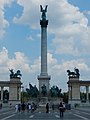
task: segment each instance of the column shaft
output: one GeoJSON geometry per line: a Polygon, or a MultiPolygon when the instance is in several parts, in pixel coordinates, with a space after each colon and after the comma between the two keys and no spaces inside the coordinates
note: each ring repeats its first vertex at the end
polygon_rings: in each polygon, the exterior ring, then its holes
{"type": "Polygon", "coordinates": [[[41,75],[47,75],[47,30],[46,29],[48,28],[44,27],[41,27],[41,75]]]}

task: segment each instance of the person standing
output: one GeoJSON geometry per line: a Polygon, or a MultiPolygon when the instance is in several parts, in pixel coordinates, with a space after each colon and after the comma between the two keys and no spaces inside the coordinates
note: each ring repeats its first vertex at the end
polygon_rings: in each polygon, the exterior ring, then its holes
{"type": "Polygon", "coordinates": [[[29,104],[29,110],[31,113],[31,104],[29,104]]]}
{"type": "Polygon", "coordinates": [[[24,113],[25,109],[25,103],[22,103],[22,110],[24,113]]]}
{"type": "Polygon", "coordinates": [[[52,105],[52,111],[53,109],[53,112],[55,107],[53,103],[52,105]]]}
{"type": "Polygon", "coordinates": [[[18,110],[20,113],[21,109],[21,104],[18,104],[18,110]]]}
{"type": "Polygon", "coordinates": [[[46,113],[49,113],[49,103],[47,103],[46,106],[46,113]]]}
{"type": "Polygon", "coordinates": [[[62,102],[61,101],[59,107],[60,113],[60,117],[63,117],[63,114],[64,110],[62,102]]]}

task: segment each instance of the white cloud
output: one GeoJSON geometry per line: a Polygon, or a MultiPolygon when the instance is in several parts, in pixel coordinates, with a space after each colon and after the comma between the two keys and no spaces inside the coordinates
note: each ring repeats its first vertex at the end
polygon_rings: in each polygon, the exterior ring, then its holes
{"type": "Polygon", "coordinates": [[[84,54],[85,54],[89,53],[90,49],[89,45],[90,43],[90,39],[89,41],[90,35],[90,28],[88,25],[88,20],[85,15],[81,12],[80,12],[79,8],[72,5],[66,0],[61,0],[56,2],[53,0],[48,0],[50,1],[44,0],[42,1],[38,0],[34,1],[32,0],[28,0],[29,5],[28,3],[27,5],[27,0],[26,1],[22,0],[18,0],[18,4],[23,7],[23,11],[22,15],[18,18],[17,16],[15,17],[14,18],[14,22],[21,24],[29,25],[32,28],[40,29],[39,22],[41,16],[40,9],[39,7],[41,3],[43,6],[48,5],[48,8],[47,17],[49,20],[49,22],[48,29],[50,33],[54,33],[55,37],[53,40],[53,46],[56,48],[55,53],[60,54],[69,54],[77,56],[84,54]],[[78,42],[78,46],[77,44],[78,42]]]}
{"type": "Polygon", "coordinates": [[[25,53],[16,52],[15,54],[15,58],[11,59],[9,59],[8,64],[9,67],[11,68],[18,69],[18,68],[22,69],[23,72],[30,72],[30,66],[29,66],[27,57],[23,54],[25,53]]]}
{"type": "MultiPolygon", "coordinates": [[[[68,78],[67,72],[68,68],[70,71],[74,71],[74,68],[77,67],[80,71],[80,80],[84,79],[85,81],[87,78],[87,76],[84,77],[83,75],[85,75],[85,73],[89,73],[90,71],[90,67],[86,64],[84,59],[76,59],[78,60],[63,61],[61,62],[63,63],[58,63],[54,64],[49,67],[49,74],[51,75],[51,79],[50,83],[51,81],[51,86],[54,85],[59,85],[57,86],[61,87],[62,90],[65,91],[67,90],[67,86],[68,78]]],[[[90,76],[88,76],[89,77],[90,79],[90,76]]]]}
{"type": "Polygon", "coordinates": [[[85,11],[82,13],[89,15],[90,15],[90,11],[85,11]]]}
{"type": "MultiPolygon", "coordinates": [[[[40,5],[41,3],[44,7],[47,3],[48,4],[48,8],[47,17],[49,20],[48,31],[55,36],[52,41],[54,48],[53,54],[49,53],[48,52],[47,58],[48,56],[48,71],[51,76],[51,85],[55,84],[59,86],[60,87],[64,87],[61,89],[66,90],[67,88],[67,80],[68,82],[66,70],[69,69],[73,71],[74,67],[78,67],[80,70],[81,77],[83,75],[85,70],[88,74],[90,71],[89,63],[86,63],[84,58],[74,59],[66,61],[67,60],[62,61],[61,63],[55,58],[54,57],[55,53],[58,54],[64,54],[76,56],[81,56],[90,53],[90,49],[89,44],[90,46],[90,39],[89,41],[90,35],[90,26],[88,26],[88,20],[84,15],[82,12],[80,12],[79,8],[72,5],[67,2],[67,0],[61,0],[57,1],[53,0],[42,0],[44,1],[38,0],[17,0],[17,4],[18,4],[23,7],[23,11],[21,16],[15,16],[13,19],[14,22],[18,24],[22,24],[27,25],[31,28],[38,29],[40,29],[39,21],[41,16],[40,11],[40,5]]],[[[21,70],[23,75],[22,80],[23,78],[23,83],[28,84],[29,82],[37,84],[38,83],[37,76],[40,72],[40,57],[35,60],[30,65],[30,59],[26,57],[24,53],[18,52],[16,52],[14,58],[9,58],[8,50],[6,48],[2,48],[4,49],[0,52],[0,74],[3,74],[3,70],[8,77],[9,71],[8,73],[8,68],[14,68],[15,70],[19,69],[21,70]]],[[[12,0],[5,0],[7,1],[2,0],[0,9],[0,20],[1,18],[0,23],[1,27],[0,32],[0,36],[4,36],[3,35],[5,31],[4,30],[9,23],[8,22],[4,17],[4,8],[5,4],[10,5],[10,4],[12,0]]],[[[28,39],[33,39],[32,36],[29,36],[28,39]]]]}
{"type": "Polygon", "coordinates": [[[4,36],[5,32],[5,28],[9,26],[9,22],[5,19],[5,6],[10,6],[11,4],[14,0],[0,0],[0,38],[2,38],[4,36]]]}
{"type": "Polygon", "coordinates": [[[31,35],[27,37],[27,40],[33,41],[34,40],[32,36],[31,35]]]}
{"type": "Polygon", "coordinates": [[[8,77],[9,69],[15,69],[13,70],[21,69],[24,73],[28,72],[29,73],[30,72],[30,68],[27,57],[22,53],[18,52],[15,53],[15,58],[9,58],[8,50],[4,47],[3,47],[2,51],[0,53],[0,75],[2,72],[2,75],[5,74],[8,76],[6,77],[5,75],[6,79],[8,77]]]}
{"type": "MultiPolygon", "coordinates": [[[[4,46],[1,52],[0,50],[0,80],[9,80],[9,68],[14,70],[16,73],[16,70],[20,69],[22,74],[22,81],[24,85],[28,85],[30,81],[32,83],[30,84],[36,85],[34,84],[38,85],[37,75],[40,75],[40,70],[41,60],[40,56],[38,59],[34,60],[32,64],[31,65],[29,61],[29,57],[28,59],[24,54],[25,53],[17,52],[16,52],[14,57],[12,58],[9,57],[9,53],[7,49],[4,46]]],[[[48,62],[48,74],[51,75],[50,85],[52,86],[53,85],[58,85],[58,87],[61,87],[63,91],[66,91],[67,89],[67,80],[68,82],[67,73],[67,69],[70,69],[72,72],[75,67],[76,67],[80,69],[80,72],[81,76],[83,75],[84,71],[88,72],[89,74],[90,70],[90,69],[88,65],[86,64],[84,59],[80,59],[67,61],[63,60],[61,63],[57,62],[57,59],[53,57],[53,54],[49,53],[47,54],[48,62]]]]}

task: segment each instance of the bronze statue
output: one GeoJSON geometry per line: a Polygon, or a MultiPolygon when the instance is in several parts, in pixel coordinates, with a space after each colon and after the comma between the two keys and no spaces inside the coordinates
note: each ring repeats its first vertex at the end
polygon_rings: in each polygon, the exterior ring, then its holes
{"type": "Polygon", "coordinates": [[[40,6],[41,11],[40,9],[41,13],[42,11],[42,20],[46,20],[46,16],[47,8],[48,5],[47,4],[44,10],[41,4],[40,6]]]}
{"type": "Polygon", "coordinates": [[[42,93],[44,97],[46,96],[47,92],[47,90],[45,84],[43,84],[42,88],[41,86],[42,90],[42,93]]]}
{"type": "Polygon", "coordinates": [[[80,74],[79,73],[79,69],[75,67],[74,70],[74,72],[72,72],[69,70],[67,70],[68,76],[71,77],[75,77],[79,78],[80,74]]]}
{"type": "Polygon", "coordinates": [[[11,74],[10,73],[10,78],[20,78],[20,76],[22,76],[20,72],[20,70],[16,70],[18,71],[15,73],[14,73],[13,69],[9,69],[9,70],[11,74]]]}

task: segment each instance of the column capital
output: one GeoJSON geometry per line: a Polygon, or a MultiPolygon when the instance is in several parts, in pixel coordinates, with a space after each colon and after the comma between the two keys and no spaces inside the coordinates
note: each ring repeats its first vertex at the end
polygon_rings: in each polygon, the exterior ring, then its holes
{"type": "Polygon", "coordinates": [[[47,27],[48,23],[48,20],[40,20],[40,23],[41,27],[47,27]]]}

